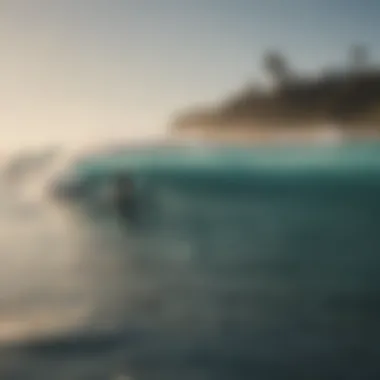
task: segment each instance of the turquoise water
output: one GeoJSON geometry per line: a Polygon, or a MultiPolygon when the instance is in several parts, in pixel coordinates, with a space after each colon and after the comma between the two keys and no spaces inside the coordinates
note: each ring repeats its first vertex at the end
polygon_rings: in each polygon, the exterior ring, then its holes
{"type": "Polygon", "coordinates": [[[344,144],[336,146],[290,146],[254,147],[248,148],[224,146],[176,147],[158,147],[114,154],[94,156],[77,163],[72,170],[82,181],[106,178],[120,171],[129,173],[136,180],[136,184],[147,182],[175,181],[177,185],[198,187],[222,184],[242,183],[243,187],[250,186],[250,181],[256,181],[255,187],[264,186],[274,184],[281,186],[303,186],[305,182],[312,183],[316,182],[323,187],[335,181],[337,185],[350,183],[354,186],[365,182],[372,187],[380,176],[380,145],[376,143],[367,143],[357,144],[344,144]]]}
{"type": "MultiPolygon", "coordinates": [[[[154,215],[159,218],[161,224],[165,224],[165,215],[175,213],[177,209],[192,209],[194,214],[215,213],[214,204],[218,199],[220,208],[226,215],[228,210],[249,209],[252,203],[269,201],[287,204],[290,208],[293,201],[296,205],[303,201],[306,205],[321,202],[327,208],[342,202],[375,202],[380,185],[380,144],[367,142],[359,144],[347,144],[336,146],[311,146],[262,147],[246,148],[226,146],[194,147],[156,147],[89,158],[73,167],[72,172],[79,182],[88,184],[89,194],[101,186],[112,182],[113,175],[121,172],[127,174],[133,181],[143,217],[146,222],[154,215]]],[[[251,209],[251,217],[256,214],[251,209]]]]}
{"type": "MultiPolygon", "coordinates": [[[[92,316],[59,333],[27,340],[2,351],[8,360],[0,365],[2,379],[49,379],[54,372],[54,379],[116,379],[119,373],[136,380],[165,379],[251,379],[266,380],[289,379],[377,379],[380,372],[379,355],[380,327],[380,241],[378,234],[380,223],[380,152],[378,144],[370,144],[333,147],[300,147],[241,149],[228,147],[219,148],[158,148],[153,151],[94,158],[77,166],[79,179],[98,185],[120,169],[126,170],[135,182],[141,217],[137,225],[124,223],[108,208],[93,201],[69,214],[65,241],[71,243],[66,252],[75,258],[76,265],[64,266],[72,297],[76,290],[75,305],[88,305],[92,316]]],[[[68,301],[66,285],[49,298],[68,301]]],[[[56,273],[49,288],[54,290],[60,277],[56,273]]]]}

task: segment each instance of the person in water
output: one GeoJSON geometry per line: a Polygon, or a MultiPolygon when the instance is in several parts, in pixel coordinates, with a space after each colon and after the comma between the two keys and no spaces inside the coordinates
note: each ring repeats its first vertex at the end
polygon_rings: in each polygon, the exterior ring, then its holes
{"type": "Polygon", "coordinates": [[[117,214],[125,221],[133,222],[133,223],[137,221],[137,200],[134,186],[132,181],[126,174],[121,174],[117,176],[115,183],[115,198],[114,200],[117,214]]]}

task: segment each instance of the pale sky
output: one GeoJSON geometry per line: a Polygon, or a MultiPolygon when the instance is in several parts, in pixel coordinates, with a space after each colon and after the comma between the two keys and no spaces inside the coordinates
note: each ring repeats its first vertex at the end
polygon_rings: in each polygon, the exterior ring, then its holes
{"type": "Polygon", "coordinates": [[[237,89],[247,80],[261,79],[260,58],[265,48],[279,48],[287,54],[296,67],[307,70],[330,64],[343,64],[348,46],[352,43],[367,43],[371,48],[373,59],[379,58],[380,1],[376,0],[144,0],[0,0],[0,45],[1,49],[0,80],[2,110],[0,114],[1,136],[0,148],[51,142],[102,139],[107,136],[111,139],[133,136],[144,136],[162,133],[172,112],[199,103],[217,101],[237,89]]]}

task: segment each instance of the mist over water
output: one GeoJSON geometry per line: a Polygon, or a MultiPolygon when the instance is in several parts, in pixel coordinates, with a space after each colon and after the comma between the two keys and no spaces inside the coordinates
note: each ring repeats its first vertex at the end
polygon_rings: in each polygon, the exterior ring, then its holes
{"type": "Polygon", "coordinates": [[[371,188],[344,192],[337,181],[330,189],[304,184],[301,177],[287,180],[285,175],[281,180],[283,188],[261,178],[260,184],[246,180],[222,188],[205,176],[201,183],[182,182],[174,177],[161,182],[161,188],[152,195],[161,206],[159,218],[142,230],[133,230],[125,226],[111,213],[94,205],[88,210],[76,211],[48,202],[36,192],[21,191],[27,184],[18,185],[19,192],[4,191],[1,207],[0,249],[2,261],[0,268],[0,378],[5,380],[42,379],[136,379],[312,379],[375,379],[380,369],[378,362],[379,316],[378,298],[380,287],[378,268],[380,243],[376,237],[380,214],[376,179],[371,188]]]}

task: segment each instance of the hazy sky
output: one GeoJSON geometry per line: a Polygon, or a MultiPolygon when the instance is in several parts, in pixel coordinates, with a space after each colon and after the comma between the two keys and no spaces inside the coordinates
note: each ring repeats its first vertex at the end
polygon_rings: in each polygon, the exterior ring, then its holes
{"type": "Polygon", "coordinates": [[[380,4],[377,0],[140,0],[0,0],[0,44],[1,48],[0,81],[2,110],[0,114],[1,145],[33,144],[53,140],[90,140],[98,138],[153,134],[162,132],[171,113],[185,106],[219,99],[250,79],[260,78],[260,57],[265,48],[280,48],[290,56],[295,66],[301,69],[312,69],[330,63],[339,64],[344,62],[347,47],[352,43],[366,43],[371,47],[373,59],[379,58],[380,4]]]}

